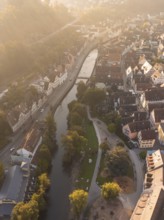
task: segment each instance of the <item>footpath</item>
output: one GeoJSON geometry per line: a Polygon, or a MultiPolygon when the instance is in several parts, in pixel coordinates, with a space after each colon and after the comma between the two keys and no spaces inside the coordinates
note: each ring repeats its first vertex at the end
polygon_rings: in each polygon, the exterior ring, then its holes
{"type": "MultiPolygon", "coordinates": [[[[122,202],[124,208],[131,210],[133,210],[142,192],[143,188],[143,182],[144,178],[143,169],[143,164],[140,160],[138,156],[133,150],[131,150],[125,146],[133,165],[134,175],[134,176],[136,183],[136,190],[134,193],[128,194],[121,193],[119,197],[119,198],[122,202]]],[[[118,143],[123,141],[117,136],[116,135],[109,132],[105,123],[96,118],[92,118],[89,112],[89,108],[87,108],[88,117],[93,123],[96,133],[98,140],[99,145],[106,140],[107,140],[111,147],[112,146],[116,146],[117,144],[118,143]]],[[[88,196],[88,202],[87,207],[91,206],[92,204],[100,195],[101,190],[96,181],[98,173],[102,154],[102,150],[99,148],[98,150],[96,163],[94,171],[92,178],[88,196]]]]}

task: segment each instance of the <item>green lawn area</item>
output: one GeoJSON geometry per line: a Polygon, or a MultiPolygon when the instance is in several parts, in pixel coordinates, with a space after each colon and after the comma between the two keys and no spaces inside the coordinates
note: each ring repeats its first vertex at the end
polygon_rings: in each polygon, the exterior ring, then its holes
{"type": "Polygon", "coordinates": [[[78,178],[78,183],[77,181],[75,186],[78,188],[81,188],[86,190],[87,186],[89,190],[89,188],[92,177],[94,171],[96,159],[97,158],[98,142],[95,130],[93,124],[88,120],[85,124],[86,132],[88,140],[87,149],[83,160],[80,166],[80,170],[78,178]],[[92,163],[89,163],[89,159],[92,159],[92,163]]]}

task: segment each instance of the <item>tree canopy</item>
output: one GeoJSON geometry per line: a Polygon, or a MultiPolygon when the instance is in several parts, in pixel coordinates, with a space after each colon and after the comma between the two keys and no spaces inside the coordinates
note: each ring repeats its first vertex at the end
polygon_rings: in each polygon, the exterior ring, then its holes
{"type": "Polygon", "coordinates": [[[35,200],[31,200],[27,203],[21,202],[17,203],[12,212],[11,220],[30,220],[32,219],[37,220],[39,216],[39,213],[38,204],[35,200]]]}
{"type": "Polygon", "coordinates": [[[81,80],[78,84],[77,89],[77,94],[76,95],[79,100],[81,100],[84,95],[84,94],[87,89],[87,85],[82,81],[81,80]]]}
{"type": "Polygon", "coordinates": [[[62,137],[63,144],[65,148],[64,161],[64,163],[69,164],[70,164],[76,159],[78,159],[78,157],[80,154],[85,148],[87,143],[87,139],[83,136],[80,136],[77,131],[68,130],[66,135],[62,137]]]}
{"type": "Polygon", "coordinates": [[[88,88],[85,93],[84,96],[84,102],[92,107],[94,107],[96,105],[101,103],[105,98],[106,97],[105,92],[104,90],[96,88],[88,88]]]}
{"type": "Polygon", "coordinates": [[[121,190],[118,184],[114,182],[107,182],[109,183],[104,183],[102,186],[101,193],[102,197],[107,200],[114,199],[118,196],[121,190]]]}
{"type": "Polygon", "coordinates": [[[128,155],[125,149],[121,147],[116,147],[112,150],[113,151],[107,152],[105,160],[106,160],[107,167],[109,168],[110,175],[113,177],[121,176],[125,176],[129,174],[129,170],[131,170],[131,163],[128,155]]]}
{"type": "Polygon", "coordinates": [[[72,206],[73,213],[74,213],[76,217],[79,217],[87,202],[88,194],[86,191],[80,189],[76,189],[78,190],[74,190],[69,196],[69,199],[72,206]]]}

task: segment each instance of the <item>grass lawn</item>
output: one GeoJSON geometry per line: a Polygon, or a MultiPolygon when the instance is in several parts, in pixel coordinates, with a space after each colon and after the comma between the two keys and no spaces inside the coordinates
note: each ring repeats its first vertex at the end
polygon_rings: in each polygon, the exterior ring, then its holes
{"type": "Polygon", "coordinates": [[[84,158],[80,166],[80,170],[78,178],[78,183],[77,181],[75,186],[78,188],[81,188],[87,190],[87,188],[89,189],[90,184],[94,170],[95,166],[95,164],[97,157],[97,153],[98,147],[99,147],[97,138],[95,130],[93,124],[88,120],[85,125],[87,137],[88,141],[87,148],[84,158]],[[92,159],[92,163],[89,163],[89,159],[92,159]]]}
{"type": "Polygon", "coordinates": [[[97,178],[97,181],[96,181],[100,187],[102,185],[106,182],[111,181],[113,180],[111,179],[110,181],[108,177],[107,179],[104,175],[104,177],[101,175],[105,167],[105,153],[102,153],[102,157],[101,158],[99,170],[97,178]]]}

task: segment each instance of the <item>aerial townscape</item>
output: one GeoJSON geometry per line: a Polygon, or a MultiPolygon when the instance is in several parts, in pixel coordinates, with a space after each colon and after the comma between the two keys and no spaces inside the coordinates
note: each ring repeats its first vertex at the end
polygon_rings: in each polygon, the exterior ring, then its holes
{"type": "Polygon", "coordinates": [[[0,172],[0,220],[164,220],[164,0],[82,0],[0,0],[0,7],[0,172]]]}

